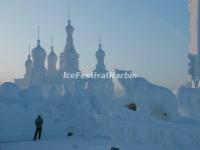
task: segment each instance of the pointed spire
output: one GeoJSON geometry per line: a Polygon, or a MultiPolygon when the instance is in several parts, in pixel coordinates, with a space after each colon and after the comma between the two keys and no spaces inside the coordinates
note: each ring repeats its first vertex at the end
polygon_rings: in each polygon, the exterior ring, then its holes
{"type": "Polygon", "coordinates": [[[53,35],[51,38],[51,52],[53,52],[53,35]]]}
{"type": "Polygon", "coordinates": [[[68,6],[68,24],[72,23],[71,22],[70,17],[70,6],[68,6]]]}
{"type": "Polygon", "coordinates": [[[28,57],[29,61],[31,59],[30,50],[31,48],[29,43],[28,57]]]}
{"type": "Polygon", "coordinates": [[[31,48],[29,43],[29,51],[28,55],[30,56],[30,54],[31,48]]]}
{"type": "Polygon", "coordinates": [[[68,20],[70,20],[70,6],[68,6],[68,20]]]}
{"type": "Polygon", "coordinates": [[[40,31],[39,24],[37,29],[38,31],[38,39],[37,42],[39,46],[40,43],[40,31]]]}
{"type": "Polygon", "coordinates": [[[40,35],[39,24],[37,29],[38,29],[38,41],[40,37],[39,36],[40,35]]]}
{"type": "Polygon", "coordinates": [[[51,36],[51,46],[53,46],[53,36],[51,36]]]}
{"type": "Polygon", "coordinates": [[[99,47],[100,49],[102,44],[101,43],[101,38],[99,33],[99,47]]]}
{"type": "Polygon", "coordinates": [[[28,47],[28,52],[27,59],[30,60],[31,60],[31,56],[30,51],[31,47],[30,49],[30,43],[28,47]]]}

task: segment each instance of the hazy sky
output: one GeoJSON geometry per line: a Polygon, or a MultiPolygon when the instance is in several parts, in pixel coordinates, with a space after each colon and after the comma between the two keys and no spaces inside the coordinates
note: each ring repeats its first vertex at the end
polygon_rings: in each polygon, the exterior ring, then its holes
{"type": "Polygon", "coordinates": [[[54,48],[57,53],[63,51],[66,39],[65,27],[67,24],[67,8],[70,4],[71,12],[71,18],[72,24],[75,28],[74,37],[74,41],[77,52],[80,54],[80,69],[85,72],[89,72],[94,69],[96,62],[95,53],[98,47],[98,35],[101,34],[102,46],[106,53],[105,63],[108,69],[112,72],[115,68],[132,70],[137,74],[146,78],[154,83],[172,88],[177,87],[187,80],[187,56],[189,44],[189,25],[188,0],[47,0],[0,0],[0,82],[11,81],[24,75],[24,62],[27,57],[29,42],[32,48],[36,46],[37,34],[37,25],[40,25],[40,37],[42,46],[49,54],[50,48],[50,37],[54,36],[54,48]]]}

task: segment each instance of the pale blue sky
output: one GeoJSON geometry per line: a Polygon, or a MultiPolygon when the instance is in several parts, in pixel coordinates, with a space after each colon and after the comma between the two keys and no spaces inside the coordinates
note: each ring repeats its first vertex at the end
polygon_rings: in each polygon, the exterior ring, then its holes
{"type": "Polygon", "coordinates": [[[153,82],[171,88],[177,87],[187,80],[187,58],[189,39],[189,27],[188,0],[96,0],[1,0],[0,3],[0,75],[0,82],[11,81],[15,78],[23,77],[24,71],[24,61],[26,60],[29,42],[32,48],[36,45],[37,35],[37,25],[40,24],[40,34],[41,44],[49,53],[50,49],[50,37],[54,36],[54,44],[55,50],[58,54],[63,50],[66,39],[65,27],[67,23],[67,8],[70,4],[71,10],[71,17],[72,23],[75,28],[74,37],[74,41],[77,52],[80,54],[80,69],[85,72],[89,72],[93,70],[96,64],[95,53],[98,47],[98,35],[101,34],[103,48],[106,53],[105,63],[108,69],[112,72],[115,68],[132,70],[137,74],[144,77],[153,82]]]}

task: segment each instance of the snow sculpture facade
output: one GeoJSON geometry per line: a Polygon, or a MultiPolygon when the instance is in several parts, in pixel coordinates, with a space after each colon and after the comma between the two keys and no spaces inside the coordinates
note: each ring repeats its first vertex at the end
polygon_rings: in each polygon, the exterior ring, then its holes
{"type": "Polygon", "coordinates": [[[25,67],[26,71],[24,77],[27,81],[28,82],[30,82],[31,76],[31,72],[33,64],[32,62],[30,53],[29,52],[28,57],[25,63],[25,67]]]}
{"type": "MultiPolygon", "coordinates": [[[[176,97],[169,89],[155,85],[149,82],[145,79],[140,77],[135,77],[137,78],[129,79],[124,79],[126,78],[119,79],[119,81],[123,87],[130,100],[136,104],[142,112],[148,113],[158,118],[171,120],[172,119],[176,119],[179,115],[177,109],[177,101],[176,97]]],[[[132,73],[131,71],[125,71],[116,69],[117,74],[132,73]]]]}
{"type": "MultiPolygon", "coordinates": [[[[71,24],[71,22],[72,21],[68,20],[68,24],[66,28],[67,37],[66,41],[66,45],[65,46],[64,51],[61,55],[61,63],[63,64],[59,65],[62,67],[63,72],[69,73],[73,73],[80,72],[79,67],[79,60],[78,62],[79,55],[76,51],[73,42],[73,36],[74,28],[71,24]]],[[[73,84],[74,86],[74,79],[65,79],[64,82],[65,92],[70,94],[73,93],[74,89],[73,84]]]]}
{"type": "Polygon", "coordinates": [[[37,45],[32,51],[32,55],[31,55],[29,54],[28,57],[27,61],[25,63],[25,67],[26,71],[23,79],[15,79],[15,82],[20,89],[23,90],[27,89],[31,87],[37,88],[38,87],[42,92],[44,97],[48,97],[49,94],[52,88],[56,89],[56,93],[58,93],[58,95],[62,95],[63,93],[63,87],[62,74],[56,67],[57,60],[57,56],[55,52],[54,51],[53,44],[52,44],[50,53],[48,54],[47,61],[47,70],[45,67],[46,53],[45,49],[42,48],[40,44],[39,35],[39,28],[38,31],[38,36],[37,45]],[[31,57],[32,56],[32,59],[31,61],[31,57]]]}
{"type": "MultiPolygon", "coordinates": [[[[88,89],[89,93],[93,93],[93,96],[98,97],[112,97],[114,92],[114,85],[112,81],[112,79],[106,78],[104,79],[100,78],[97,78],[93,79],[89,79],[88,84],[88,89]]],[[[92,72],[95,74],[100,74],[104,75],[108,73],[108,70],[106,70],[106,67],[104,63],[105,53],[102,48],[102,46],[100,42],[99,45],[99,49],[97,50],[95,55],[97,60],[96,69],[92,72]]]]}
{"type": "Polygon", "coordinates": [[[47,63],[48,63],[45,82],[47,84],[61,84],[62,82],[61,72],[58,71],[60,70],[57,70],[56,66],[58,58],[57,57],[56,53],[54,52],[54,48],[52,44],[51,49],[51,50],[47,57],[47,63]]]}
{"type": "Polygon", "coordinates": [[[15,81],[16,85],[20,88],[19,89],[23,90],[29,87],[29,86],[31,79],[31,75],[33,64],[33,63],[31,59],[30,50],[30,45],[29,48],[29,53],[27,57],[27,60],[25,62],[25,71],[24,78],[19,79],[15,79],[15,81]]]}
{"type": "MultiPolygon", "coordinates": [[[[60,96],[64,94],[68,96],[89,95],[97,96],[112,97],[114,92],[114,86],[111,78],[107,78],[103,79],[102,78],[90,79],[81,79],[80,76],[77,78],[73,78],[63,79],[64,73],[68,74],[75,74],[78,72],[81,76],[81,72],[79,69],[79,55],[76,51],[74,46],[73,39],[74,28],[71,24],[71,20],[69,18],[68,23],[65,29],[67,34],[66,43],[64,50],[59,57],[59,69],[56,68],[58,58],[54,50],[53,43],[51,46],[51,50],[46,59],[46,51],[41,47],[39,37],[39,27],[38,30],[38,36],[37,45],[32,51],[32,55],[28,55],[28,59],[25,63],[26,71],[24,78],[19,79],[15,79],[15,82],[22,91],[33,86],[41,89],[44,97],[53,96],[50,94],[53,88],[55,95],[60,95],[60,96]],[[45,60],[47,60],[47,70],[45,67],[45,60]],[[31,61],[31,56],[33,57],[31,61]]],[[[96,53],[97,62],[96,67],[93,73],[100,74],[107,74],[108,72],[104,63],[105,53],[102,48],[100,41],[99,44],[99,48],[96,53]]]]}
{"type": "Polygon", "coordinates": [[[52,76],[56,74],[57,72],[56,66],[57,60],[57,56],[54,51],[53,46],[52,44],[51,49],[51,51],[48,55],[47,60],[48,62],[47,75],[52,76]]]}
{"type": "Polygon", "coordinates": [[[30,85],[33,86],[38,86],[43,84],[45,79],[46,72],[45,63],[46,55],[46,51],[42,48],[40,44],[40,40],[38,38],[37,42],[37,46],[32,50],[33,66],[31,73],[31,78],[30,85]]]}

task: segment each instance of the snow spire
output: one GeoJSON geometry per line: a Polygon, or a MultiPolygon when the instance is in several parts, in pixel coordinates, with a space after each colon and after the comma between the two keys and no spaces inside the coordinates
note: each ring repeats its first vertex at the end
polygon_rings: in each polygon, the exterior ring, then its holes
{"type": "Polygon", "coordinates": [[[70,15],[70,8],[68,8],[68,25],[67,25],[65,30],[66,30],[67,35],[67,39],[65,40],[67,40],[65,50],[69,49],[68,50],[70,49],[70,50],[74,51],[72,50],[76,51],[75,50],[73,42],[73,36],[74,28],[71,24],[70,15]]]}
{"type": "Polygon", "coordinates": [[[52,56],[55,57],[56,55],[56,59],[57,61],[57,56],[54,51],[53,42],[53,37],[51,37],[51,48],[50,46],[51,50],[49,56],[52,57],[52,56]]]}
{"type": "Polygon", "coordinates": [[[51,52],[53,52],[53,37],[51,37],[51,52]]]}
{"type": "MultiPolygon", "coordinates": [[[[114,92],[114,85],[112,81],[112,79],[106,78],[103,79],[97,78],[93,79],[90,79],[88,82],[88,88],[89,92],[90,92],[94,93],[95,97],[112,97],[114,92]]],[[[93,73],[101,74],[106,75],[108,72],[108,70],[106,70],[106,67],[104,63],[105,53],[102,48],[102,44],[100,34],[99,36],[99,45],[98,49],[95,54],[97,61],[96,67],[94,71],[93,69],[93,73]]]]}
{"type": "Polygon", "coordinates": [[[29,48],[28,55],[26,56],[28,56],[26,61],[25,62],[25,67],[26,71],[24,77],[26,79],[30,80],[31,72],[33,63],[32,65],[32,62],[30,54],[30,45],[29,43],[29,48]]]}
{"type": "Polygon", "coordinates": [[[99,48],[101,48],[101,38],[99,33],[99,48]]]}
{"type": "Polygon", "coordinates": [[[68,22],[70,22],[70,6],[68,6],[68,22]]]}
{"type": "MultiPolygon", "coordinates": [[[[74,28],[71,24],[70,15],[70,8],[68,8],[68,24],[65,29],[66,31],[67,36],[64,51],[61,55],[60,62],[60,67],[62,70],[62,72],[71,73],[73,73],[80,72],[79,67],[79,55],[76,51],[73,42],[73,36],[74,28]]],[[[65,79],[64,82],[65,94],[73,93],[74,87],[74,79],[65,79]]]]}
{"type": "Polygon", "coordinates": [[[49,53],[47,58],[48,64],[47,73],[48,75],[55,74],[57,70],[56,67],[57,60],[57,56],[55,52],[54,53],[53,42],[53,37],[51,37],[51,49],[50,53],[49,53]]]}
{"type": "Polygon", "coordinates": [[[99,46],[98,50],[97,50],[95,55],[97,59],[96,69],[97,73],[99,71],[105,71],[105,69],[106,71],[104,62],[105,54],[105,53],[102,49],[102,45],[100,35],[99,36],[99,46]]]}
{"type": "Polygon", "coordinates": [[[69,16],[68,24],[65,29],[67,34],[66,43],[63,54],[63,64],[62,64],[64,72],[65,71],[75,72],[79,71],[79,61],[78,63],[79,54],[76,52],[73,41],[73,36],[74,28],[71,24],[70,15],[70,9],[68,6],[68,18],[69,16]]]}
{"type": "Polygon", "coordinates": [[[31,59],[31,53],[30,55],[31,48],[29,43],[29,48],[28,55],[28,59],[31,59]]]}
{"type": "Polygon", "coordinates": [[[38,35],[38,39],[37,42],[39,46],[40,43],[40,31],[39,24],[37,28],[38,35]]]}
{"type": "Polygon", "coordinates": [[[39,30],[39,25],[38,28],[38,38],[36,47],[32,49],[32,53],[31,53],[33,61],[33,65],[31,73],[31,79],[30,83],[31,87],[33,85],[41,85],[44,81],[45,76],[46,72],[45,63],[46,56],[46,52],[45,49],[42,48],[40,44],[39,33],[40,33],[39,30]]]}

